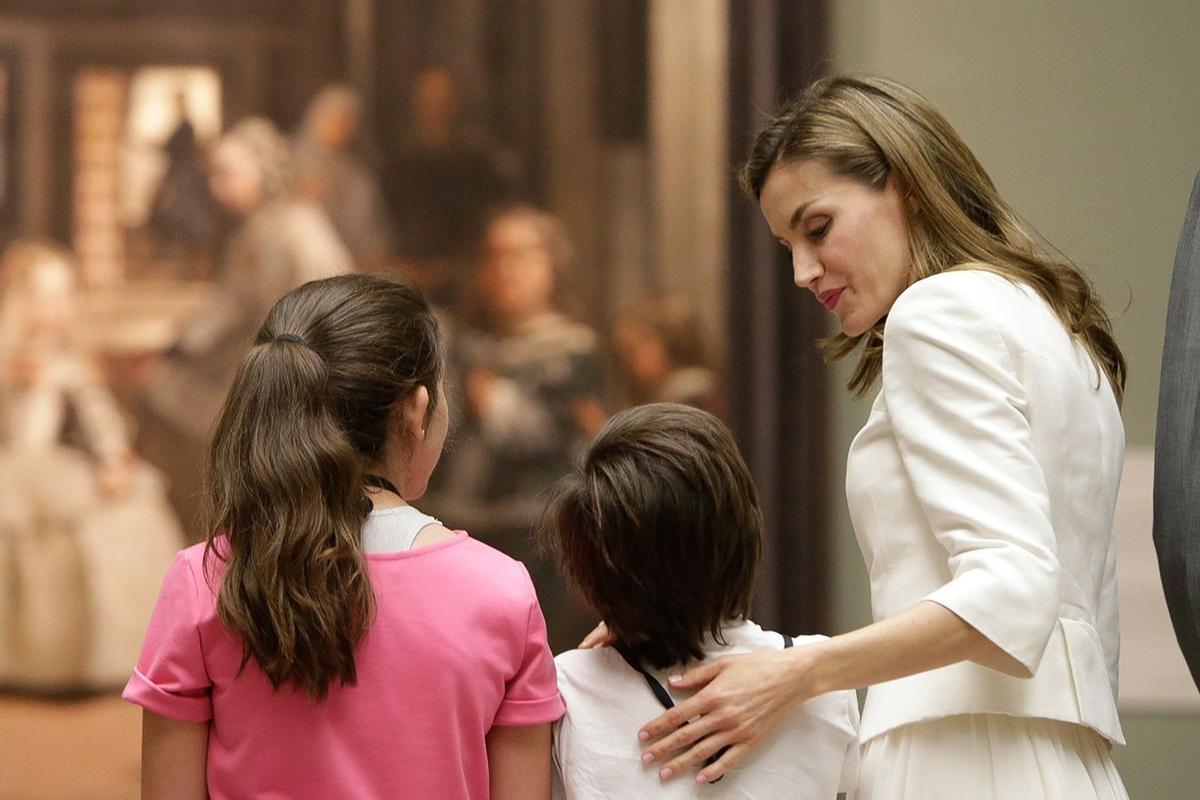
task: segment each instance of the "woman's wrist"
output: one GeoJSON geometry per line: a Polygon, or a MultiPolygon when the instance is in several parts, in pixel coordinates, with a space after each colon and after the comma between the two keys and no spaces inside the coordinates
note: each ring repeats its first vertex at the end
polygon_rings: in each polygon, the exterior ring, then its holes
{"type": "Polygon", "coordinates": [[[793,687],[797,704],[802,703],[818,695],[826,693],[836,687],[830,686],[829,666],[831,661],[827,656],[827,646],[831,640],[826,640],[815,644],[786,649],[782,653],[785,659],[788,684],[793,687]]]}

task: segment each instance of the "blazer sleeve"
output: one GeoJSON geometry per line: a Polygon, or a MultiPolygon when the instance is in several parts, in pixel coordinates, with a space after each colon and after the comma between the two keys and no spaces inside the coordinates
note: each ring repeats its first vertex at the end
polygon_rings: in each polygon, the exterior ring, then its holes
{"type": "Polygon", "coordinates": [[[1058,615],[1058,564],[1045,477],[1033,449],[1026,392],[1016,373],[1013,356],[995,321],[1004,291],[994,277],[964,271],[928,277],[909,288],[894,304],[885,327],[883,359],[883,393],[905,471],[934,536],[946,550],[951,580],[926,597],[955,613],[1029,670],[1035,673],[1058,615]]]}

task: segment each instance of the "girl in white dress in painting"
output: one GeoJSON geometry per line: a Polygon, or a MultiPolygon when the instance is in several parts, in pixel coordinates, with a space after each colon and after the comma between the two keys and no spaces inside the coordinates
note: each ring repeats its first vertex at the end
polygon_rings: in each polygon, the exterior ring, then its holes
{"type": "Polygon", "coordinates": [[[1125,443],[1119,410],[1126,367],[1097,296],[1077,267],[1047,252],[999,195],[985,171],[946,120],[918,94],[887,79],[836,77],[821,80],[778,112],[757,139],[741,176],[776,238],[790,253],[796,286],[811,291],[841,324],[834,354],[859,353],[851,390],[879,389],[871,414],[850,448],[846,488],[854,527],[870,573],[874,624],[803,648],[723,659],[690,671],[676,685],[702,690],[641,730],[647,757],[666,778],[690,772],[724,747],[724,756],[692,777],[712,781],[745,758],[799,703],[827,691],[870,686],[859,732],[863,745],[858,798],[1073,800],[1127,797],[1108,751],[1124,741],[1116,707],[1118,641],[1113,516],[1125,443]]]}
{"type": "Polygon", "coordinates": [[[68,253],[47,245],[20,242],[10,246],[2,262],[3,299],[0,303],[0,685],[31,690],[76,690],[120,686],[137,656],[163,573],[183,540],[157,475],[133,455],[124,419],[80,337],[74,267],[68,253]]]}

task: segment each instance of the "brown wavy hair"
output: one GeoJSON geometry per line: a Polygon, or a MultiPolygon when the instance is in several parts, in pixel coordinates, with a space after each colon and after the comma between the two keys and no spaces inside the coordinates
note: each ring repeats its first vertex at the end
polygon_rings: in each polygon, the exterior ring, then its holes
{"type": "MultiPolygon", "coordinates": [[[[962,268],[986,269],[1033,288],[1049,305],[1072,336],[1081,342],[1105,374],[1119,402],[1123,399],[1127,364],[1111,332],[1111,322],[1090,282],[1077,266],[1049,250],[1001,197],[988,174],[951,125],[924,97],[899,83],[879,77],[842,75],[823,78],[810,85],[798,98],[783,105],[756,138],[738,174],[745,193],[757,202],[769,173],[776,165],[816,158],[834,172],[880,192],[893,174],[899,191],[904,196],[911,257],[909,283],[940,272],[962,268]]],[[[828,355],[835,360],[863,347],[848,387],[860,395],[876,383],[881,370],[885,316],[870,331],[855,337],[839,334],[825,342],[828,355]]]]}
{"type": "Polygon", "coordinates": [[[310,282],[288,293],[271,309],[241,363],[217,422],[208,457],[204,491],[209,534],[205,554],[225,562],[217,606],[221,621],[244,640],[243,669],[252,657],[276,688],[288,682],[321,700],[334,682],[356,684],[355,651],[374,614],[374,599],[361,546],[361,528],[370,507],[364,500],[363,477],[369,466],[383,462],[393,408],[419,385],[429,390],[433,409],[443,368],[443,352],[436,321],[421,294],[405,284],[377,277],[350,275],[310,282]]]}

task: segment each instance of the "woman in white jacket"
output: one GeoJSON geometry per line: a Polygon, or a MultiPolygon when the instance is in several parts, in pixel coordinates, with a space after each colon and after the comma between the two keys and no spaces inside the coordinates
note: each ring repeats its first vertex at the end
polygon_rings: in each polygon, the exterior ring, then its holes
{"type": "Polygon", "coordinates": [[[799,702],[831,690],[870,686],[861,728],[863,754],[858,798],[1126,798],[1108,749],[1123,740],[1116,707],[1117,626],[1113,516],[1125,442],[1119,408],[1126,368],[1099,300],[1077,267],[1048,254],[999,195],[987,174],[945,119],[919,95],[889,80],[833,76],[819,81],[780,111],[757,139],[741,176],[776,238],[790,251],[796,286],[811,290],[841,323],[832,351],[839,356],[860,351],[850,389],[860,393],[880,385],[870,417],[850,448],[846,486],[854,527],[870,573],[874,624],[805,648],[724,659],[688,672],[676,686],[702,690],[641,730],[647,758],[665,779],[684,773],[727,746],[725,754],[696,777],[714,781],[764,739],[799,702]]]}

